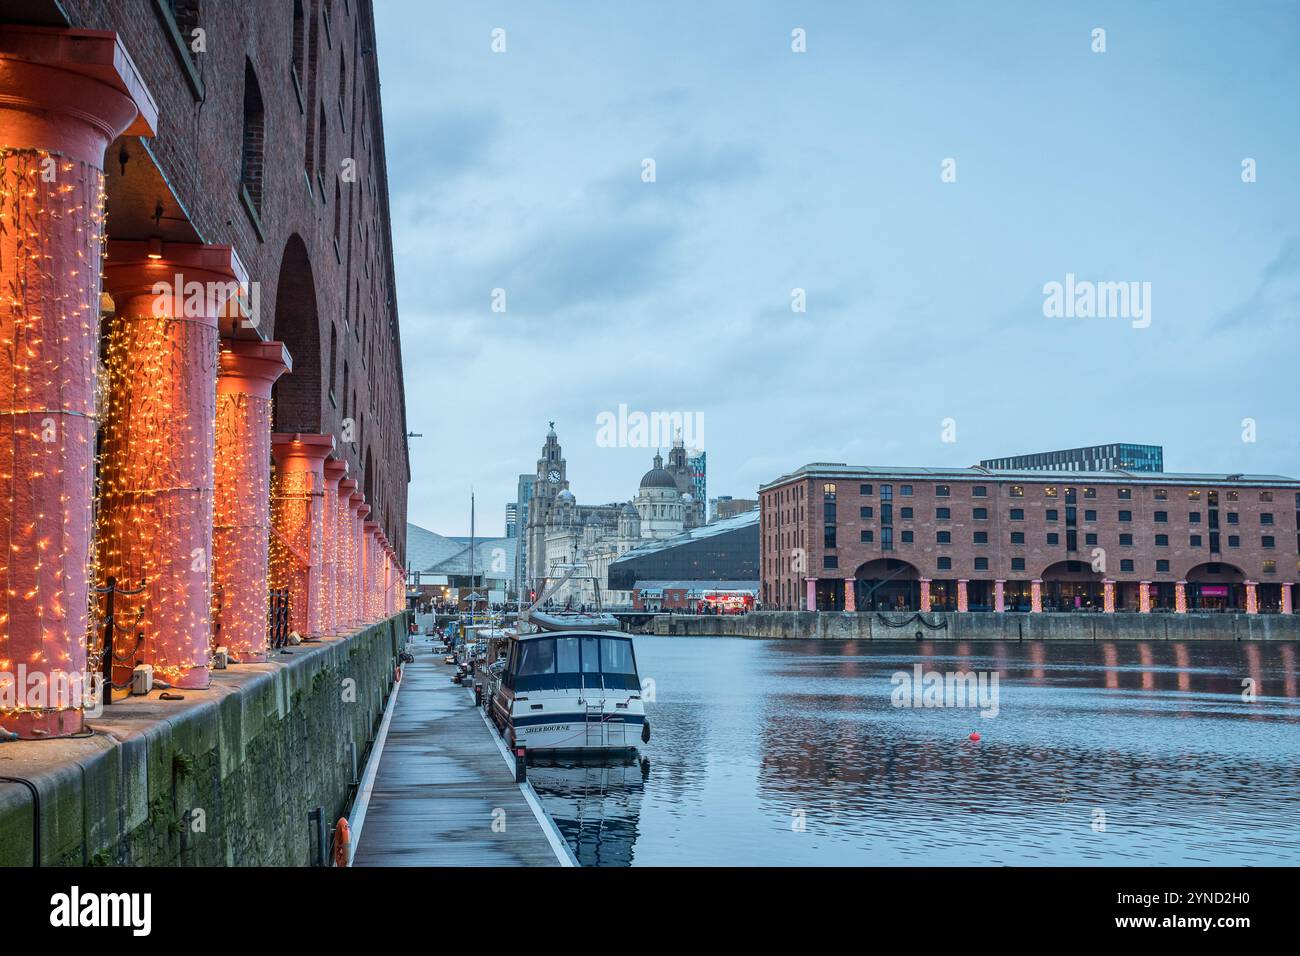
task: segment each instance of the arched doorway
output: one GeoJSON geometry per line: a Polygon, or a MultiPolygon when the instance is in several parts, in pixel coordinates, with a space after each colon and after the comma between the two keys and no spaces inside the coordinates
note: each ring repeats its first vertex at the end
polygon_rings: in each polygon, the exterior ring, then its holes
{"type": "Polygon", "coordinates": [[[1230,564],[1219,562],[1206,562],[1190,568],[1185,576],[1187,603],[1188,610],[1209,611],[1244,611],[1246,607],[1245,592],[1245,573],[1239,568],[1230,564]]]}
{"type": "Polygon", "coordinates": [[[920,611],[920,577],[917,567],[901,559],[883,558],[869,561],[859,566],[855,572],[854,579],[856,608],[860,611],[874,610],[885,611],[920,611]]]}
{"type": "Polygon", "coordinates": [[[322,395],[321,336],[313,271],[305,244],[299,235],[293,234],[286,243],[277,280],[273,334],[278,340],[284,342],[292,358],[294,371],[278,379],[273,389],[274,430],[278,432],[320,433],[322,429],[322,395]]]}
{"type": "Polygon", "coordinates": [[[1041,576],[1043,582],[1042,601],[1044,611],[1080,611],[1104,609],[1103,576],[1100,572],[1094,571],[1090,562],[1073,560],[1055,562],[1045,568],[1041,576]]]}

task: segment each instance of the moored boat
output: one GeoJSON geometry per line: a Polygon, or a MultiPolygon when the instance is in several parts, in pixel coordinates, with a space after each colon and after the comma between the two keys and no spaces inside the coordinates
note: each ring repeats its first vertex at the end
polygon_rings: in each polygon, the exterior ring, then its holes
{"type": "Polygon", "coordinates": [[[491,716],[512,748],[523,748],[528,752],[597,752],[610,753],[635,751],[649,736],[632,638],[615,631],[585,630],[510,635],[505,667],[491,702],[491,716]]]}

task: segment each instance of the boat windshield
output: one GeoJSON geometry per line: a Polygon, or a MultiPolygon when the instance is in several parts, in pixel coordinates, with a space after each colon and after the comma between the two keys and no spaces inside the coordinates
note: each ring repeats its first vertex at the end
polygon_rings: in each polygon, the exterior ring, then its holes
{"type": "Polygon", "coordinates": [[[595,687],[639,689],[633,645],[629,637],[557,636],[515,642],[504,685],[517,690],[595,687]]]}

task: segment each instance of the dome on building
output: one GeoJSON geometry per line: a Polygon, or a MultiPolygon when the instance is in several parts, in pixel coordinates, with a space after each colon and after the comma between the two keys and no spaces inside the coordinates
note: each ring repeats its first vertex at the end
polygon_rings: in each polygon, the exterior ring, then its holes
{"type": "Polygon", "coordinates": [[[656,467],[645,473],[640,482],[640,489],[647,489],[660,488],[676,490],[677,486],[675,479],[670,473],[661,467],[656,467]]]}
{"type": "Polygon", "coordinates": [[[688,492],[683,492],[681,496],[683,502],[688,503],[693,503],[694,499],[692,494],[688,492]]]}
{"type": "Polygon", "coordinates": [[[567,489],[562,490],[556,495],[557,501],[561,501],[568,503],[574,501],[575,497],[571,491],[567,489]]]}
{"type": "Polygon", "coordinates": [[[622,507],[621,512],[623,515],[631,517],[639,517],[639,514],[631,502],[627,502],[622,507]]]}

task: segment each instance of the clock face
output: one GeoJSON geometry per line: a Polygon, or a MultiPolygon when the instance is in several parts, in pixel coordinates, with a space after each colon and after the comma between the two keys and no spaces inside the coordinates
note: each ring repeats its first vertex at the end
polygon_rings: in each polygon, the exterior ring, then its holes
{"type": "Polygon", "coordinates": [[[552,469],[554,470],[549,471],[547,475],[547,481],[553,484],[560,482],[560,471],[552,469]]]}

